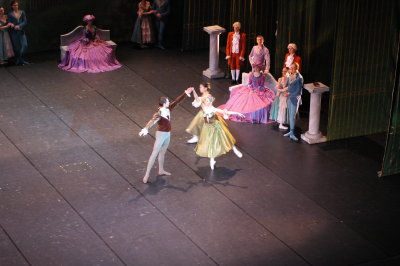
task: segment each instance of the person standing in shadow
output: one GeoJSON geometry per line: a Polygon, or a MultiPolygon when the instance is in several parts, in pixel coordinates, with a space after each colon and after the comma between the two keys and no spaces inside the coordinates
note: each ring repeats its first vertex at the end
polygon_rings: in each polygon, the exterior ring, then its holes
{"type": "Polygon", "coordinates": [[[152,9],[150,2],[145,0],[141,0],[138,4],[138,13],[137,11],[138,16],[135,24],[134,29],[132,36],[131,41],[140,45],[140,48],[148,48],[147,44],[148,45],[154,43],[153,31],[153,27],[151,18],[151,14],[155,13],[156,11],[152,9]]]}
{"type": "Polygon", "coordinates": [[[26,51],[28,46],[26,37],[24,29],[27,24],[27,20],[25,12],[23,10],[19,10],[19,1],[11,1],[11,7],[12,11],[8,14],[8,18],[9,22],[13,24],[10,31],[10,35],[13,46],[15,56],[17,65],[22,65],[29,64],[23,58],[23,56],[26,51]]]}
{"type": "Polygon", "coordinates": [[[9,29],[14,25],[10,23],[9,22],[2,6],[0,6],[0,65],[4,65],[8,63],[8,59],[15,56],[14,55],[12,44],[9,35],[9,29]]]}
{"type": "Polygon", "coordinates": [[[156,12],[154,12],[155,18],[155,23],[157,30],[158,34],[158,38],[157,43],[155,46],[156,47],[163,50],[165,49],[164,44],[164,33],[169,14],[170,14],[170,9],[169,0],[154,0],[154,2],[152,6],[153,8],[156,12]]]}

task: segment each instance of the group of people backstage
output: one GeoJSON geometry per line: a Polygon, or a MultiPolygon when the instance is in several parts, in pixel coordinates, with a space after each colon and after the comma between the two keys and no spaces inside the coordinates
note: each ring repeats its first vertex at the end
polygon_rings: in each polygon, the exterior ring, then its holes
{"type": "Polygon", "coordinates": [[[131,41],[136,44],[141,48],[148,48],[154,44],[154,47],[164,50],[164,33],[170,10],[169,0],[155,0],[151,3],[145,0],[140,0],[138,4],[137,18],[135,23],[131,41]],[[154,22],[157,33],[154,30],[153,22],[154,22]]]}
{"type": "MultiPolygon", "coordinates": [[[[253,46],[248,58],[252,68],[247,85],[243,84],[231,91],[230,97],[227,102],[218,108],[241,113],[245,116],[240,116],[230,115],[228,118],[233,121],[255,123],[267,123],[274,121],[279,122],[279,129],[286,130],[288,129],[284,124],[289,124],[289,132],[284,135],[297,142],[298,140],[294,133],[295,123],[295,119],[301,100],[301,95],[304,81],[301,73],[301,57],[296,55],[297,47],[293,42],[288,45],[288,52],[285,56],[283,63],[282,76],[276,81],[269,71],[270,67],[270,54],[268,49],[264,44],[264,39],[262,35],[257,35],[256,40],[257,45],[253,46]],[[267,79],[272,80],[273,86],[268,87],[267,79]]],[[[228,33],[226,48],[226,57],[231,72],[232,80],[232,84],[239,84],[241,69],[245,61],[246,41],[246,34],[240,31],[241,27],[240,21],[233,23],[233,31],[228,33]]]]}
{"type": "MultiPolygon", "coordinates": [[[[97,73],[114,70],[121,67],[121,65],[116,58],[111,45],[101,39],[94,24],[95,16],[88,14],[83,17],[84,27],[80,38],[68,45],[67,52],[58,67],[66,71],[77,72],[97,73]]],[[[131,40],[139,44],[143,48],[150,44],[153,44],[155,39],[152,20],[153,15],[158,34],[156,48],[164,49],[163,41],[164,31],[168,16],[170,12],[169,0],[154,0],[153,5],[149,1],[141,0],[138,4],[138,17],[135,24],[131,40]]]]}
{"type": "Polygon", "coordinates": [[[225,154],[232,150],[240,158],[244,155],[235,147],[236,140],[230,132],[226,123],[221,116],[225,117],[229,115],[245,116],[238,112],[223,110],[213,106],[214,98],[210,93],[210,83],[199,84],[200,96],[198,95],[193,87],[187,88],[184,92],[171,102],[168,97],[161,97],[159,100],[159,107],[157,111],[143,129],[139,132],[139,136],[143,136],[147,135],[150,128],[156,124],[158,125],[155,137],[156,138],[153,149],[148,162],[145,174],[143,178],[143,183],[147,183],[150,176],[150,172],[154,164],[157,157],[159,165],[159,175],[172,175],[164,169],[164,160],[166,152],[170,142],[171,120],[171,111],[183,100],[193,94],[194,98],[192,105],[196,108],[200,108],[200,110],[191,122],[186,130],[189,133],[195,136],[195,141],[197,144],[194,149],[195,152],[198,156],[210,159],[210,168],[214,170],[216,162],[215,158],[225,154]]]}
{"type": "MultiPolygon", "coordinates": [[[[94,73],[108,71],[121,67],[121,64],[117,61],[110,45],[100,39],[96,32],[96,28],[93,24],[95,17],[92,15],[85,15],[83,18],[85,25],[80,38],[68,46],[68,51],[59,66],[61,69],[74,72],[87,72],[94,73]]],[[[15,65],[21,65],[29,64],[22,58],[27,49],[27,40],[24,29],[27,25],[27,20],[25,12],[19,9],[19,1],[11,1],[11,7],[12,11],[5,15],[4,7],[0,7],[0,64],[7,64],[10,58],[15,57],[15,65]]]]}
{"type": "Polygon", "coordinates": [[[24,65],[29,64],[22,58],[27,49],[27,39],[24,30],[27,24],[27,20],[26,15],[24,11],[19,9],[19,1],[11,1],[10,5],[11,11],[6,15],[4,7],[0,6],[0,65],[5,65],[9,63],[10,59],[15,58],[15,65],[24,65]]]}

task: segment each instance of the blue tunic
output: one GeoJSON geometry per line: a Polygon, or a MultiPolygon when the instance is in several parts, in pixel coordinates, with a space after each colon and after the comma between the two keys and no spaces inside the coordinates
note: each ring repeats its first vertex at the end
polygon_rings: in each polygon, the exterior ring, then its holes
{"type": "Polygon", "coordinates": [[[25,13],[23,10],[19,10],[20,15],[18,19],[15,17],[14,12],[10,12],[8,15],[9,22],[14,24],[16,27],[17,25],[22,29],[20,30],[11,29],[10,31],[10,35],[13,46],[16,59],[16,64],[22,64],[27,63],[23,60],[22,55],[26,52],[27,48],[27,41],[24,28],[26,27],[27,23],[27,21],[25,13]]]}

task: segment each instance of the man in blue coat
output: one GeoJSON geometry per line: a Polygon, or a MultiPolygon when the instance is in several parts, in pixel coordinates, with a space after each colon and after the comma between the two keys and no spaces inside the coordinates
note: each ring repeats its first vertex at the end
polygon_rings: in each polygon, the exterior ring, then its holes
{"type": "Polygon", "coordinates": [[[169,16],[170,12],[169,0],[155,0],[153,3],[153,8],[156,12],[155,13],[155,22],[158,33],[158,40],[156,46],[156,47],[161,49],[165,49],[163,45],[164,32],[168,16],[169,16]]]}
{"type": "Polygon", "coordinates": [[[23,65],[28,63],[23,59],[23,54],[27,51],[27,41],[24,29],[27,24],[27,21],[25,13],[23,10],[19,10],[19,1],[11,1],[11,5],[12,11],[8,15],[9,22],[13,25],[10,31],[10,35],[13,46],[14,51],[17,65],[23,65]]]}
{"type": "Polygon", "coordinates": [[[289,136],[293,141],[298,141],[298,138],[294,135],[295,123],[295,118],[301,98],[301,95],[304,81],[302,75],[298,71],[299,65],[296,63],[292,63],[289,70],[290,74],[286,85],[287,89],[286,96],[288,97],[287,102],[289,117],[290,131],[283,136],[289,136]]]}

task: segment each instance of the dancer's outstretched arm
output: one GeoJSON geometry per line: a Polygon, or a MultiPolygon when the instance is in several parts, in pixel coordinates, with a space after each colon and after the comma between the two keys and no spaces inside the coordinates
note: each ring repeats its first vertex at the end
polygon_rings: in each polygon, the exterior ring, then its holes
{"type": "Polygon", "coordinates": [[[240,113],[241,112],[236,112],[232,111],[224,110],[216,108],[215,107],[216,112],[220,113],[224,115],[237,115],[241,117],[245,117],[244,114],[240,113]]]}
{"type": "Polygon", "coordinates": [[[199,97],[195,89],[193,87],[192,89],[193,95],[195,99],[194,100],[192,103],[192,105],[196,108],[200,107],[202,102],[202,101],[201,97],[199,97]]]}
{"type": "Polygon", "coordinates": [[[169,108],[172,111],[181,101],[187,97],[190,97],[190,93],[192,92],[193,88],[191,87],[189,88],[188,88],[172,102],[170,103],[169,108]]]}
{"type": "Polygon", "coordinates": [[[155,113],[151,119],[141,131],[139,132],[139,136],[144,136],[148,134],[148,130],[153,126],[159,121],[161,117],[160,112],[156,112],[158,113],[155,113]]]}

